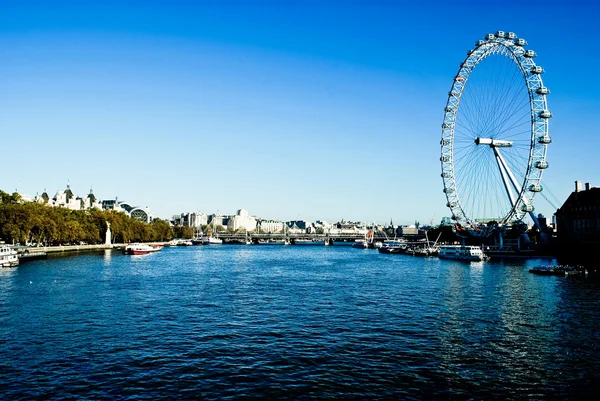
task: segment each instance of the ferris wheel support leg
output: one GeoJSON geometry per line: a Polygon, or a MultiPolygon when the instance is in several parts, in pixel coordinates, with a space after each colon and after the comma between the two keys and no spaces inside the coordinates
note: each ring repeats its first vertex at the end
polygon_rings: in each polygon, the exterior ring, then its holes
{"type": "Polygon", "coordinates": [[[500,152],[498,148],[494,147],[494,151],[497,157],[499,158],[500,162],[507,173],[514,188],[517,193],[521,193],[521,188],[516,179],[512,171],[508,166],[506,162],[500,152]]]}
{"type": "Polygon", "coordinates": [[[515,206],[516,200],[513,193],[509,183],[509,179],[507,171],[503,162],[503,160],[500,154],[495,147],[494,149],[493,147],[496,159],[502,178],[503,183],[510,202],[515,206]]]}
{"type": "MultiPolygon", "coordinates": [[[[500,152],[497,148],[494,148],[494,151],[497,157],[497,159],[507,173],[509,177],[512,184],[517,192],[519,193],[521,192],[521,188],[516,179],[514,175],[506,163],[500,152]]],[[[537,217],[535,215],[533,211],[528,212],[535,225],[542,234],[542,228],[537,217]]],[[[542,237],[543,242],[546,243],[548,239],[546,234],[543,232],[542,237]]],[[[514,205],[516,203],[511,200],[514,205]]],[[[504,174],[503,179],[504,181],[504,174]]],[[[506,181],[505,184],[506,187],[506,181]]]]}

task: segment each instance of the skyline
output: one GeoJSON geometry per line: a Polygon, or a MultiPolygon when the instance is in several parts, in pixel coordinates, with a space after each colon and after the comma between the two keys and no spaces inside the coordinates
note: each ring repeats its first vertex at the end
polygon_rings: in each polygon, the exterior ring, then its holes
{"type": "MultiPolygon", "coordinates": [[[[552,90],[547,102],[554,116],[550,123],[551,145],[543,184],[563,203],[574,188],[574,180],[600,185],[595,149],[599,143],[593,123],[600,105],[597,80],[579,78],[599,64],[592,28],[598,6],[582,3],[581,7],[532,2],[525,8],[509,1],[502,10],[483,5],[430,3],[426,6],[363,2],[311,2],[282,5],[276,2],[188,3],[69,3],[53,8],[41,2],[0,2],[0,100],[0,130],[3,140],[5,173],[0,176],[0,189],[33,195],[46,187],[50,194],[69,185],[86,193],[91,187],[105,199],[116,197],[147,207],[158,217],[168,218],[175,214],[200,210],[209,213],[243,208],[270,219],[339,221],[343,218],[401,224],[435,221],[449,215],[440,176],[439,147],[444,105],[456,70],[475,41],[496,30],[514,31],[537,52],[536,62],[545,68],[544,83],[552,90]],[[454,29],[448,21],[452,12],[469,22],[454,29]]],[[[555,211],[542,197],[536,197],[536,211],[550,217],[555,211]]]]}

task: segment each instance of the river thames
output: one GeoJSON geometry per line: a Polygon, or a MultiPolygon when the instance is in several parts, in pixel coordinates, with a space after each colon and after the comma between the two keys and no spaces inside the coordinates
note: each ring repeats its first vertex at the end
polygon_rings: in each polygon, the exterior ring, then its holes
{"type": "Polygon", "coordinates": [[[286,398],[290,399],[391,398],[402,399],[579,398],[592,395],[600,378],[600,285],[593,279],[537,276],[527,272],[530,267],[548,262],[467,263],[399,255],[388,255],[342,246],[219,246],[167,248],[153,255],[127,256],[115,251],[58,257],[27,263],[13,269],[0,269],[0,399],[79,399],[114,400],[286,398]]]}

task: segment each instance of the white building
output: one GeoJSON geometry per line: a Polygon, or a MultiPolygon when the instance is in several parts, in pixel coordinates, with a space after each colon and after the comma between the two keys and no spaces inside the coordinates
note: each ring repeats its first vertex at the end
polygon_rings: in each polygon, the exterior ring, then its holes
{"type": "Polygon", "coordinates": [[[241,209],[237,211],[236,215],[230,217],[227,224],[227,228],[232,231],[236,231],[242,229],[246,231],[254,231],[257,226],[257,219],[253,216],[248,216],[248,211],[244,209],[241,209]]]}
{"type": "Polygon", "coordinates": [[[270,220],[261,220],[260,224],[260,228],[261,232],[268,233],[281,233],[284,228],[284,223],[280,221],[270,220]]]}
{"type": "Polygon", "coordinates": [[[61,207],[73,210],[85,210],[93,208],[101,209],[102,208],[101,204],[90,189],[90,193],[84,198],[76,197],[71,190],[68,184],[66,189],[62,191],[57,191],[56,195],[52,198],[50,198],[45,190],[41,195],[36,195],[32,201],[54,207],[61,207]]]}
{"type": "Polygon", "coordinates": [[[208,215],[203,213],[190,213],[189,216],[189,225],[190,227],[199,228],[204,225],[208,225],[208,215]]]}

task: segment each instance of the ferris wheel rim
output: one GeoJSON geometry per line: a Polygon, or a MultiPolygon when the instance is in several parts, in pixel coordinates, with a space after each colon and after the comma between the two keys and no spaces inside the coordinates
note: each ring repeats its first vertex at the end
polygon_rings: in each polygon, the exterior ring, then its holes
{"type": "Polygon", "coordinates": [[[442,127],[441,156],[442,175],[447,204],[452,213],[452,218],[462,225],[476,225],[476,216],[470,216],[465,212],[458,189],[454,164],[454,140],[458,112],[465,87],[472,73],[481,61],[494,54],[498,54],[511,59],[520,71],[525,82],[529,100],[529,108],[531,128],[529,138],[529,152],[526,169],[518,196],[515,201],[511,202],[510,210],[500,219],[499,224],[522,220],[526,213],[533,211],[533,202],[536,192],[541,191],[541,181],[543,170],[548,167],[546,160],[547,146],[551,142],[548,133],[548,118],[552,116],[548,110],[546,96],[549,92],[543,84],[541,76],[543,69],[534,63],[535,51],[525,49],[526,41],[510,32],[499,31],[495,34],[487,34],[484,40],[477,41],[474,49],[470,50],[454,78],[446,105],[442,127]]]}

